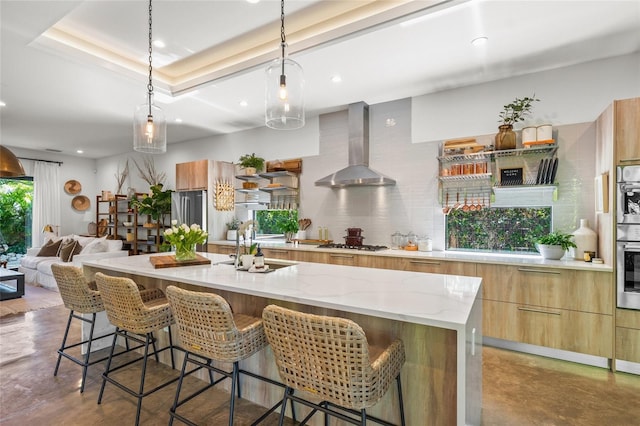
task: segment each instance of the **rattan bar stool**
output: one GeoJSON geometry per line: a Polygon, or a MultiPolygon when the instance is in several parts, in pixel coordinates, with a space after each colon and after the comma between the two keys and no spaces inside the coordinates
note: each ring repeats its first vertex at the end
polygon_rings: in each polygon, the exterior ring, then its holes
{"type": "Polygon", "coordinates": [[[350,423],[364,425],[369,420],[385,425],[392,425],[389,422],[367,415],[366,408],[374,406],[385,394],[394,379],[397,383],[401,424],[405,426],[405,420],[400,378],[400,372],[406,358],[402,340],[396,340],[388,346],[377,356],[371,356],[374,349],[369,347],[364,331],[359,325],[348,319],[302,313],[270,304],[263,311],[263,322],[265,331],[273,351],[280,376],[286,386],[279,424],[283,424],[287,400],[295,401],[312,408],[311,413],[299,424],[305,424],[318,410],[325,413],[325,424],[328,424],[328,416],[333,416],[350,423]],[[294,395],[295,390],[308,392],[322,402],[317,404],[294,395]]]}
{"type": "Polygon", "coordinates": [[[110,353],[103,376],[103,380],[98,398],[100,405],[107,380],[122,390],[137,398],[136,426],[139,422],[143,398],[172,383],[177,381],[178,377],[173,378],[149,390],[144,390],[145,377],[148,358],[152,354],[159,363],[158,353],[169,349],[171,356],[172,367],[176,368],[173,351],[174,347],[171,335],[171,326],[174,322],[171,309],[162,291],[158,289],[151,289],[139,291],[135,282],[129,278],[109,276],[101,273],[96,273],[95,278],[98,289],[101,293],[108,319],[116,328],[110,353]],[[111,365],[118,337],[134,341],[144,347],[144,354],[140,357],[112,368],[111,365]],[[109,375],[114,372],[142,360],[141,379],[138,389],[132,389],[119,382],[109,375]],[[169,346],[157,350],[153,333],[166,327],[169,331],[169,346]],[[153,348],[153,352],[149,352],[150,344],[153,348]]]}
{"type": "Polygon", "coordinates": [[[108,357],[103,357],[99,359],[90,360],[92,342],[112,336],[112,333],[94,337],[94,330],[97,313],[105,310],[99,291],[90,288],[90,284],[85,277],[81,268],[69,265],[52,264],[51,268],[64,304],[70,311],[62,342],[58,351],[58,356],[53,376],[57,376],[62,357],[68,359],[82,367],[82,376],[80,392],[84,391],[87,369],[91,365],[104,361],[108,357]],[[77,343],[67,345],[68,334],[73,318],[91,324],[88,339],[77,343]],[[83,359],[76,358],[66,351],[84,344],[88,345],[83,359]],[[92,314],[90,319],[78,314],[92,314]]]}
{"type": "MultiPolygon", "coordinates": [[[[186,352],[183,363],[173,406],[170,411],[170,426],[175,418],[189,425],[195,424],[176,412],[179,407],[227,378],[231,379],[229,426],[233,426],[235,401],[236,397],[241,399],[240,373],[253,377],[284,388],[283,384],[239,368],[239,362],[260,351],[268,345],[261,319],[243,314],[234,314],[228,302],[218,294],[189,291],[171,285],[165,290],[174,314],[182,346],[186,352]],[[184,377],[205,367],[209,373],[210,383],[187,397],[179,398],[184,377]],[[232,364],[232,371],[226,371],[211,365],[212,360],[232,364]],[[192,371],[186,372],[188,362],[197,365],[192,371]],[[213,380],[213,372],[221,374],[221,378],[213,380]]],[[[259,423],[282,404],[281,400],[252,424],[259,423]]],[[[292,415],[295,421],[295,414],[292,407],[292,415]]]]}

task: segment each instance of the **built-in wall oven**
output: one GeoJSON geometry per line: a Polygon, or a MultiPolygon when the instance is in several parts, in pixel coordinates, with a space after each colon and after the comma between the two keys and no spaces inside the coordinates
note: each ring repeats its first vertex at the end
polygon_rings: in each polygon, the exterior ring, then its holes
{"type": "Polygon", "coordinates": [[[640,166],[619,166],[617,170],[617,207],[616,212],[617,222],[617,306],[623,308],[640,309],[640,166]]]}

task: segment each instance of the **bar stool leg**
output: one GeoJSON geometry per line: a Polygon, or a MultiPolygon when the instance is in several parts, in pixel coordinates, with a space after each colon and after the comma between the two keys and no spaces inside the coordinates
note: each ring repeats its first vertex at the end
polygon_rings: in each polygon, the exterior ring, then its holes
{"type": "Polygon", "coordinates": [[[238,386],[238,393],[239,391],[239,382],[238,363],[237,361],[233,363],[233,367],[231,379],[232,381],[231,390],[230,405],[229,422],[229,426],[233,426],[234,410],[235,406],[236,390],[236,386],[238,386]]]}
{"type": "Polygon", "coordinates": [[[366,411],[367,410],[363,409],[361,411],[361,426],[366,426],[366,422],[367,416],[366,411]]]}
{"type": "Polygon", "coordinates": [[[103,376],[103,379],[97,403],[101,405],[101,401],[105,387],[107,379],[108,373],[109,373],[112,360],[115,349],[119,329],[120,328],[116,327],[111,348],[103,376]]]}
{"type": "Polygon", "coordinates": [[[149,348],[149,343],[151,342],[153,346],[156,359],[158,358],[157,351],[155,351],[155,344],[153,336],[153,333],[147,333],[146,336],[141,377],[140,385],[138,395],[137,397],[138,399],[135,425],[139,425],[139,421],[140,417],[142,402],[144,391],[144,386],[148,356],[149,348]]]}
{"type": "Polygon", "coordinates": [[[400,374],[398,374],[397,379],[397,384],[399,401],[399,405],[401,420],[401,426],[405,426],[405,417],[403,400],[401,382],[400,374]]]}
{"type": "Polygon", "coordinates": [[[62,353],[65,347],[68,334],[73,316],[74,311],[70,310],[69,316],[67,324],[60,349],[58,351],[58,357],[56,365],[54,372],[54,376],[57,376],[57,374],[59,367],[62,355],[62,353]]]}
{"type": "MultiPolygon", "coordinates": [[[[176,412],[179,400],[179,397],[185,375],[187,365],[189,356],[189,352],[186,352],[184,358],[179,380],[178,383],[174,400],[174,402],[170,411],[170,415],[169,426],[172,426],[174,418],[173,414],[176,412]]],[[[210,360],[206,363],[210,365],[210,360]]],[[[212,380],[211,373],[210,373],[210,377],[212,380]]]]}
{"type": "Polygon", "coordinates": [[[84,389],[87,372],[91,351],[91,345],[93,340],[94,330],[96,319],[96,313],[93,313],[92,316],[89,338],[87,344],[87,348],[86,353],[84,359],[83,371],[81,384],[80,393],[83,393],[84,389]]]}
{"type": "Polygon", "coordinates": [[[290,391],[290,387],[285,387],[284,394],[283,392],[283,397],[280,414],[278,426],[283,426],[284,419],[287,402],[290,391]]]}

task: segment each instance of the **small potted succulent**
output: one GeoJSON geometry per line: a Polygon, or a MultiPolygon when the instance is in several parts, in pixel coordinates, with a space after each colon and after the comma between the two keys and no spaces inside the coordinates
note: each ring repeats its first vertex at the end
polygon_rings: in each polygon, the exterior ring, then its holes
{"type": "Polygon", "coordinates": [[[512,149],[516,149],[516,135],[513,129],[513,124],[524,120],[527,115],[531,113],[533,102],[539,101],[534,95],[531,97],[517,98],[512,102],[504,106],[504,108],[499,115],[499,132],[495,138],[495,146],[496,150],[512,149]]]}
{"type": "Polygon", "coordinates": [[[573,235],[558,231],[553,231],[536,239],[536,247],[543,258],[557,260],[563,257],[569,248],[575,248],[576,244],[572,241],[573,235]]]}
{"type": "Polygon", "coordinates": [[[245,174],[249,175],[253,175],[260,171],[264,168],[265,161],[263,158],[255,156],[255,152],[251,154],[247,154],[243,155],[239,158],[239,165],[245,169],[245,174]]]}

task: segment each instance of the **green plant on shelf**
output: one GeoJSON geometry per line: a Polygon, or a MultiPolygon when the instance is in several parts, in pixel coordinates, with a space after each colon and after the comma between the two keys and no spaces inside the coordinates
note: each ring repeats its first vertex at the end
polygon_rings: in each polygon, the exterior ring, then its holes
{"type": "Polygon", "coordinates": [[[248,154],[242,155],[239,159],[239,163],[242,168],[249,168],[251,167],[256,169],[256,171],[260,171],[263,169],[265,161],[264,159],[255,155],[255,153],[248,154]]]}
{"type": "Polygon", "coordinates": [[[565,251],[571,248],[575,248],[576,244],[572,241],[573,235],[565,233],[561,231],[553,231],[536,239],[536,243],[543,245],[556,245],[561,247],[565,251]]]}
{"type": "Polygon", "coordinates": [[[513,125],[513,124],[524,120],[526,115],[530,114],[533,106],[533,102],[539,101],[533,94],[532,97],[517,98],[512,102],[504,106],[503,111],[499,115],[499,122],[503,125],[513,125]]]}

